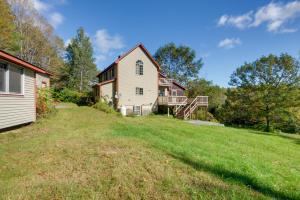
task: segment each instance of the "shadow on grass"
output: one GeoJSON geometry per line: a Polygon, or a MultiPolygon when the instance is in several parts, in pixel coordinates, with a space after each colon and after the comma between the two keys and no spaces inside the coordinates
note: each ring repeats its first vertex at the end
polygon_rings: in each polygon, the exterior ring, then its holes
{"type": "MultiPolygon", "coordinates": [[[[150,143],[152,147],[153,147],[169,155],[175,159],[194,168],[195,170],[204,171],[214,175],[225,181],[230,181],[244,185],[262,194],[273,198],[289,200],[296,199],[300,198],[294,194],[288,194],[274,189],[266,184],[260,183],[258,178],[254,177],[241,173],[226,169],[219,165],[207,164],[196,160],[191,157],[187,154],[180,152],[180,145],[174,141],[162,134],[157,133],[158,130],[147,127],[141,127],[140,126],[138,130],[136,126],[132,126],[128,124],[123,124],[120,126],[115,126],[114,129],[119,135],[127,136],[141,139],[150,143]]],[[[256,135],[257,134],[264,134],[272,136],[272,134],[254,131],[256,135]]],[[[287,137],[290,139],[297,139],[293,138],[287,137]]]]}
{"type": "Polygon", "coordinates": [[[264,185],[259,184],[255,178],[251,177],[238,173],[230,171],[220,167],[214,166],[209,165],[204,163],[194,161],[194,160],[188,158],[184,155],[176,154],[172,153],[168,153],[169,155],[178,160],[193,167],[194,169],[208,172],[213,174],[223,179],[228,180],[229,180],[240,183],[256,191],[268,196],[279,199],[283,199],[288,200],[297,199],[297,197],[293,197],[281,192],[275,190],[264,185]]]}
{"type": "Polygon", "coordinates": [[[285,139],[292,140],[294,143],[299,144],[300,144],[300,138],[296,138],[295,134],[289,134],[291,135],[286,134],[274,133],[263,132],[261,131],[249,130],[249,132],[254,134],[261,135],[269,136],[280,137],[285,139]]]}

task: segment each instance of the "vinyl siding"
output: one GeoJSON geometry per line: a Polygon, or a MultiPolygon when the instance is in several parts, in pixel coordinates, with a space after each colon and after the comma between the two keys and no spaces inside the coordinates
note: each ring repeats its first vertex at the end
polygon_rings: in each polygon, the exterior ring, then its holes
{"type": "Polygon", "coordinates": [[[137,48],[121,60],[118,64],[118,90],[119,98],[118,107],[120,108],[121,104],[127,107],[131,107],[134,105],[146,107],[151,110],[155,108],[158,95],[158,71],[156,67],[147,56],[140,48],[137,48]],[[140,59],[143,63],[144,69],[144,75],[136,75],[136,61],[140,59]],[[136,95],[136,87],[143,88],[143,95],[136,95]]]}
{"type": "Polygon", "coordinates": [[[109,104],[113,104],[114,102],[113,103],[114,91],[114,86],[115,82],[110,82],[112,83],[109,83],[102,85],[100,89],[101,93],[101,97],[106,99],[107,100],[109,104]]]}
{"type": "Polygon", "coordinates": [[[51,86],[50,85],[50,80],[49,75],[44,74],[36,73],[36,84],[38,88],[42,88],[43,84],[43,82],[45,82],[47,87],[51,86]]]}
{"type": "Polygon", "coordinates": [[[0,95],[0,129],[6,128],[26,123],[36,121],[35,100],[35,72],[28,69],[24,69],[24,96],[4,95],[0,95]]]}

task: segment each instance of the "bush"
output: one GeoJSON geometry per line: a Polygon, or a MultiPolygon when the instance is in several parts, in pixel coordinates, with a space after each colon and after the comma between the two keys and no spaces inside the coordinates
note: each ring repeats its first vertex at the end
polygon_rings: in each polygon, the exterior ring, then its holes
{"type": "Polygon", "coordinates": [[[114,107],[109,106],[107,102],[103,99],[101,99],[94,105],[93,106],[94,108],[104,112],[107,113],[118,113],[112,108],[114,107]]]}
{"type": "Polygon", "coordinates": [[[56,101],[63,102],[69,102],[74,103],[80,105],[91,105],[92,101],[92,94],[90,93],[81,93],[77,91],[66,88],[65,88],[61,90],[53,90],[53,97],[56,101]]]}
{"type": "Polygon", "coordinates": [[[51,91],[49,88],[42,88],[38,89],[37,97],[36,108],[37,116],[38,118],[43,117],[45,117],[51,113],[54,113],[56,110],[54,104],[54,102],[52,98],[51,91]]]}
{"type": "Polygon", "coordinates": [[[195,117],[196,119],[206,121],[217,122],[219,121],[215,119],[213,115],[214,114],[212,114],[209,112],[201,109],[197,111],[195,115],[196,115],[195,117]]]}

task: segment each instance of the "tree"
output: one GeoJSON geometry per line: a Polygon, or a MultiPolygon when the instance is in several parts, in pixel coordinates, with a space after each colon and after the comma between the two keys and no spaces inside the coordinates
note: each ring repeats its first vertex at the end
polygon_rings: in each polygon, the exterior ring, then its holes
{"type": "Polygon", "coordinates": [[[0,0],[0,45],[0,49],[11,52],[13,52],[18,49],[17,42],[17,35],[15,31],[14,18],[14,16],[10,9],[10,7],[6,0],[0,0]]]}
{"type": "Polygon", "coordinates": [[[261,122],[265,123],[266,131],[270,131],[271,123],[282,123],[284,119],[284,116],[291,116],[295,113],[291,112],[292,108],[299,107],[300,103],[300,78],[299,73],[300,67],[299,62],[292,57],[286,54],[283,54],[279,57],[272,55],[264,56],[252,63],[246,63],[235,71],[231,76],[230,85],[236,88],[230,89],[227,93],[227,100],[225,104],[224,109],[240,116],[240,120],[244,120],[248,122],[252,120],[254,124],[261,122]]]}
{"type": "Polygon", "coordinates": [[[156,52],[154,56],[156,60],[160,65],[162,69],[162,72],[169,77],[175,79],[182,84],[185,85],[191,80],[197,78],[198,78],[198,73],[201,68],[203,64],[201,59],[197,60],[196,59],[196,52],[189,47],[185,46],[178,46],[178,47],[173,43],[169,43],[164,46],[159,48],[156,52]]]}
{"type": "Polygon", "coordinates": [[[199,95],[208,96],[209,98],[209,111],[213,114],[215,114],[217,109],[224,103],[226,98],[225,93],[226,89],[222,88],[217,85],[214,85],[212,81],[208,81],[204,79],[196,79],[189,82],[188,81],[187,88],[187,96],[191,98],[193,98],[199,95]]]}
{"type": "Polygon", "coordinates": [[[40,15],[34,7],[32,0],[8,0],[12,11],[14,15],[14,24],[19,38],[18,43],[19,49],[15,53],[16,56],[29,62],[36,65],[46,69],[50,71],[55,75],[51,77],[52,79],[52,86],[57,84],[60,75],[61,67],[63,67],[62,51],[64,50],[64,46],[62,40],[58,36],[54,34],[53,27],[49,24],[45,18],[40,15]]]}
{"type": "Polygon", "coordinates": [[[66,50],[68,55],[66,56],[69,76],[67,81],[69,88],[75,89],[81,92],[85,92],[90,90],[90,86],[95,82],[97,71],[96,65],[94,63],[93,53],[93,49],[89,37],[85,33],[83,28],[79,28],[77,31],[77,35],[71,41],[66,50]]]}

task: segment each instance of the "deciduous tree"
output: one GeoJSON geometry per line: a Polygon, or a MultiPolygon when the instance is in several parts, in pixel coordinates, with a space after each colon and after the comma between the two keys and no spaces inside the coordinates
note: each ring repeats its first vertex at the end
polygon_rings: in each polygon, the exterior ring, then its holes
{"type": "Polygon", "coordinates": [[[292,108],[298,107],[300,104],[300,78],[299,73],[300,67],[299,62],[292,57],[286,54],[283,54],[279,57],[272,55],[264,56],[252,63],[246,63],[235,71],[231,76],[230,85],[235,88],[230,90],[226,93],[228,98],[224,108],[228,112],[233,113],[232,116],[236,115],[240,117],[240,120],[254,120],[254,123],[263,122],[265,123],[266,131],[270,131],[270,128],[273,123],[279,124],[284,122],[284,116],[292,117],[294,113],[291,112],[292,108]]]}
{"type": "Polygon", "coordinates": [[[64,66],[63,63],[62,54],[64,47],[62,40],[58,36],[54,34],[53,28],[47,21],[44,17],[40,15],[34,7],[32,1],[28,0],[8,0],[14,15],[14,22],[19,38],[18,44],[20,48],[15,53],[18,57],[36,65],[44,68],[52,72],[53,72],[54,76],[52,76],[52,83],[57,84],[60,74],[60,68],[64,66]]]}
{"type": "Polygon", "coordinates": [[[0,0],[0,49],[7,51],[12,53],[18,49],[17,40],[17,36],[16,31],[15,33],[16,28],[14,24],[14,16],[12,12],[11,11],[10,6],[6,0],[0,0]]]}
{"type": "Polygon", "coordinates": [[[164,46],[159,48],[155,53],[154,57],[159,64],[162,68],[162,72],[169,77],[175,79],[182,84],[185,85],[192,79],[198,78],[199,71],[203,65],[201,58],[197,60],[195,51],[189,47],[185,46],[177,46],[173,43],[169,43],[164,46]]]}

